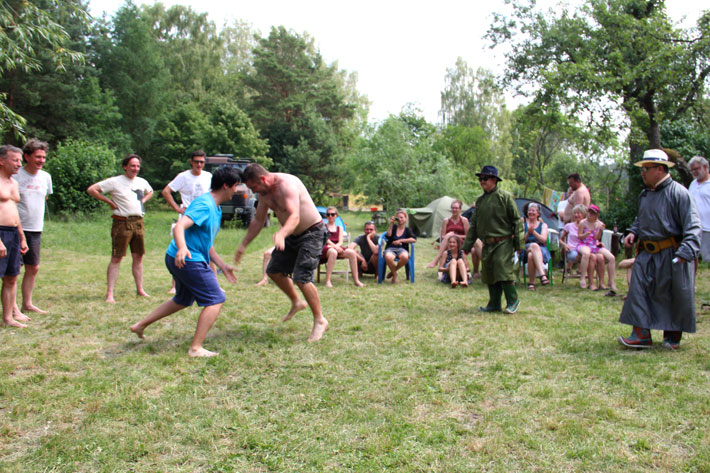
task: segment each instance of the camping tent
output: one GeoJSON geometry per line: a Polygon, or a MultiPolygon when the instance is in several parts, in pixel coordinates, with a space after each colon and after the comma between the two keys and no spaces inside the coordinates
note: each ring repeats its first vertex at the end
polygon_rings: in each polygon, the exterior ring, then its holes
{"type": "MultiPolygon", "coordinates": [[[[451,204],[455,199],[448,196],[443,196],[429,203],[426,207],[420,208],[408,208],[406,210],[409,215],[409,226],[417,236],[426,237],[439,236],[439,234],[443,220],[451,216],[451,204]]],[[[469,208],[464,204],[463,205],[462,212],[469,208]]]]}

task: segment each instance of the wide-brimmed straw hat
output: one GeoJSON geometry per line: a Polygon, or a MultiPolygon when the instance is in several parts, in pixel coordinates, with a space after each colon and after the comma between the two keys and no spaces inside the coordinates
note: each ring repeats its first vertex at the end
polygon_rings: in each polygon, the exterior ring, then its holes
{"type": "Polygon", "coordinates": [[[656,164],[665,165],[669,167],[672,167],[676,164],[670,161],[668,156],[663,150],[659,149],[650,149],[645,151],[642,160],[638,161],[633,165],[640,167],[644,164],[656,164]]]}

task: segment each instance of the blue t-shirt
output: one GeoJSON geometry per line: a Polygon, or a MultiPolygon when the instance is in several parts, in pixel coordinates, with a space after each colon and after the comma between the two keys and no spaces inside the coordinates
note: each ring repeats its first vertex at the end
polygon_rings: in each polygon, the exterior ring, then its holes
{"type": "MultiPolygon", "coordinates": [[[[185,230],[185,239],[186,245],[191,254],[191,258],[186,258],[186,261],[206,262],[210,262],[209,252],[220,228],[222,212],[220,207],[215,202],[209,192],[195,198],[183,214],[190,218],[195,224],[185,230]]],[[[174,258],[177,253],[177,248],[174,238],[167,249],[167,254],[174,258]]]]}

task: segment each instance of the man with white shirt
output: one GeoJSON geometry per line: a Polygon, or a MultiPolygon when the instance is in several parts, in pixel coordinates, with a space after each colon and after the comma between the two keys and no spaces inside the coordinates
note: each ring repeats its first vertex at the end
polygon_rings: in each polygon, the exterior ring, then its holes
{"type": "Polygon", "coordinates": [[[144,226],[143,222],[144,204],[153,196],[153,189],[146,180],[137,176],[141,167],[141,158],[135,154],[129,154],[121,163],[126,174],[109,178],[89,186],[87,193],[93,197],[108,204],[113,210],[113,223],[111,232],[112,240],[112,255],[107,272],[107,287],[106,302],[115,303],[114,294],[114,288],[119,272],[120,263],[130,245],[133,261],[132,270],[136,285],[138,296],[150,297],[143,289],[143,275],[142,260],[145,252],[144,243],[144,226]],[[112,198],[104,196],[108,193],[112,198]]]}
{"type": "MultiPolygon", "coordinates": [[[[44,223],[45,205],[47,198],[52,192],[52,180],[50,174],[42,169],[45,163],[48,149],[48,143],[35,139],[31,139],[23,146],[23,153],[25,165],[12,177],[17,181],[20,195],[20,201],[17,206],[29,250],[22,257],[25,269],[22,285],[22,292],[23,300],[21,308],[21,312],[35,312],[44,314],[47,312],[35,306],[32,299],[36,278],[39,270],[41,238],[44,223]]],[[[16,304],[15,313],[20,313],[20,308],[16,304]]]]}
{"type": "Polygon", "coordinates": [[[192,153],[190,160],[191,169],[179,173],[171,182],[166,185],[161,194],[169,205],[177,212],[181,215],[184,214],[185,210],[194,199],[210,190],[212,175],[211,173],[203,170],[206,162],[206,153],[202,150],[197,150],[192,153]],[[181,204],[177,204],[172,195],[175,192],[180,192],[181,204]]]}
{"type": "Polygon", "coordinates": [[[700,253],[704,262],[710,262],[710,175],[708,162],[704,157],[696,156],[689,161],[689,167],[692,173],[695,178],[689,186],[689,190],[694,199],[700,218],[702,226],[702,232],[700,253]]]}

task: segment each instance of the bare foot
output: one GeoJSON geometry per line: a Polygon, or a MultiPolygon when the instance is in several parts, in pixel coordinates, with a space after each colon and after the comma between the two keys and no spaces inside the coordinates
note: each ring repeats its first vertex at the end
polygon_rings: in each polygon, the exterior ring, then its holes
{"type": "Polygon", "coordinates": [[[396,273],[392,273],[392,283],[395,284],[398,282],[397,273],[395,272],[396,273]]]}
{"type": "Polygon", "coordinates": [[[150,298],[151,296],[143,290],[139,290],[138,292],[137,290],[137,295],[141,297],[145,297],[150,298]]]}
{"type": "Polygon", "coordinates": [[[323,316],[318,322],[314,321],[313,329],[308,339],[308,342],[313,342],[317,341],[321,339],[328,326],[328,322],[323,316]]]}
{"type": "Polygon", "coordinates": [[[390,279],[393,278],[393,274],[392,272],[388,272],[386,276],[386,279],[390,279]]]}
{"type": "Polygon", "coordinates": [[[8,320],[3,320],[3,325],[10,327],[22,328],[26,328],[28,326],[13,319],[8,320]]]}
{"type": "Polygon", "coordinates": [[[326,287],[331,288],[333,287],[332,283],[330,281],[326,281],[325,284],[326,287]]]}
{"type": "Polygon", "coordinates": [[[16,313],[15,315],[14,313],[14,318],[16,321],[23,322],[27,322],[31,321],[31,318],[22,313],[16,313]]]}
{"type": "Polygon", "coordinates": [[[175,294],[176,292],[175,286],[168,290],[170,291],[166,291],[170,294],[175,294]]]}
{"type": "Polygon", "coordinates": [[[581,278],[580,281],[580,286],[582,289],[586,289],[587,287],[586,280],[583,278],[581,278]]]}
{"type": "Polygon", "coordinates": [[[365,285],[359,281],[354,281],[355,286],[360,287],[364,287],[365,285]]]}
{"type": "Polygon", "coordinates": [[[473,275],[473,279],[480,279],[480,277],[481,277],[479,272],[475,272],[473,275]]]}
{"type": "Polygon", "coordinates": [[[597,286],[593,284],[588,288],[592,291],[596,291],[599,289],[596,287],[597,286]]]}
{"type": "Polygon", "coordinates": [[[256,283],[255,285],[256,287],[260,287],[265,285],[268,284],[268,278],[263,278],[263,279],[256,283]]]}
{"type": "Polygon", "coordinates": [[[455,281],[452,281],[451,284],[451,288],[456,288],[454,287],[458,286],[459,283],[455,281]]]}
{"type": "Polygon", "coordinates": [[[41,314],[48,314],[48,311],[43,310],[33,305],[24,306],[23,304],[22,311],[25,312],[35,312],[41,314]]]}
{"type": "Polygon", "coordinates": [[[105,302],[110,303],[112,304],[116,302],[113,296],[108,296],[107,294],[105,302]]]}
{"type": "Polygon", "coordinates": [[[293,303],[291,308],[289,312],[283,317],[281,321],[285,322],[289,320],[298,312],[304,309],[308,306],[305,300],[298,300],[297,302],[293,303]]]}
{"type": "Polygon", "coordinates": [[[141,339],[145,339],[144,330],[144,328],[140,327],[138,323],[137,323],[132,326],[128,329],[134,333],[141,339]]]}
{"type": "Polygon", "coordinates": [[[215,352],[212,352],[201,347],[199,349],[193,350],[191,347],[188,352],[188,356],[193,358],[198,357],[211,357],[218,356],[219,353],[215,352]]]}
{"type": "Polygon", "coordinates": [[[462,282],[461,281],[460,286],[465,288],[468,287],[468,282],[462,282]]]}
{"type": "Polygon", "coordinates": [[[437,265],[436,264],[435,262],[432,262],[430,263],[425,267],[429,268],[433,268],[437,265]]]}

